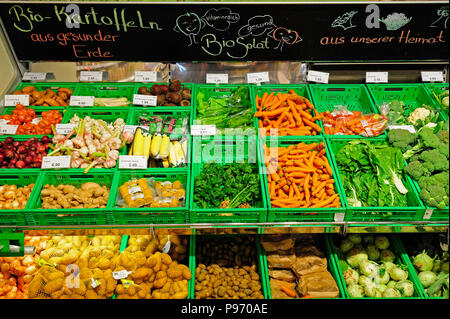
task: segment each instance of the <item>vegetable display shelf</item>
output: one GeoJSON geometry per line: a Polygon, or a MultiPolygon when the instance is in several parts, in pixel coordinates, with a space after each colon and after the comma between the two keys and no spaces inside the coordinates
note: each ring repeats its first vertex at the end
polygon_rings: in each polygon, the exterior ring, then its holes
{"type": "MultiPolygon", "coordinates": [[[[445,209],[440,209],[436,207],[432,207],[428,206],[424,203],[423,204],[425,207],[425,211],[423,215],[424,216],[418,216],[424,219],[422,220],[439,221],[444,221],[449,220],[449,206],[446,206],[445,209]]],[[[421,189],[417,181],[411,179],[412,182],[417,194],[420,194],[421,189]]]]}
{"type": "MultiPolygon", "coordinates": [[[[185,82],[181,83],[181,89],[186,88],[191,90],[191,105],[189,106],[145,106],[151,108],[158,111],[163,111],[171,108],[175,108],[180,111],[187,111],[191,112],[193,109],[194,105],[195,93],[195,89],[196,85],[192,83],[183,83],[185,82]]],[[[135,83],[135,86],[133,91],[133,95],[138,94],[139,88],[144,87],[150,90],[151,86],[156,84],[159,85],[169,85],[169,83],[167,82],[153,82],[151,83],[135,83]]],[[[137,108],[144,106],[136,105],[132,105],[137,108]]]]}
{"type": "MultiPolygon", "coordinates": [[[[41,176],[38,172],[23,174],[20,170],[16,170],[13,172],[4,172],[4,171],[0,173],[0,185],[14,185],[18,188],[34,183],[35,184],[34,188],[38,187],[39,181],[41,176]]],[[[0,225],[12,225],[23,226],[27,224],[27,219],[25,215],[26,210],[30,208],[32,202],[31,198],[32,192],[26,204],[25,209],[4,209],[0,210],[0,225]]]]}
{"type": "MultiPolygon", "coordinates": [[[[331,274],[334,279],[335,280],[339,290],[339,298],[323,298],[326,299],[346,299],[346,295],[344,292],[344,288],[334,260],[331,248],[326,237],[328,235],[323,235],[324,237],[322,243],[323,250],[326,252],[327,265],[327,269],[331,274]]],[[[264,266],[265,272],[266,278],[265,276],[265,281],[267,285],[266,289],[267,293],[267,299],[272,299],[271,288],[270,283],[269,270],[267,260],[267,255],[265,250],[261,244],[261,253],[262,263],[264,266]]],[[[314,299],[312,298],[302,298],[305,299],[314,299]]]]}
{"type": "MultiPolygon", "coordinates": [[[[388,236],[388,238],[392,244],[390,248],[395,255],[394,263],[400,265],[404,265],[408,274],[408,278],[412,283],[414,287],[414,293],[412,297],[402,297],[402,299],[422,299],[427,298],[422,293],[418,286],[418,279],[408,257],[404,253],[398,243],[398,239],[394,236],[388,236]]],[[[327,235],[328,244],[331,249],[333,259],[344,291],[346,299],[381,299],[368,297],[358,298],[351,297],[348,291],[347,286],[345,282],[344,276],[344,262],[341,250],[336,246],[335,240],[337,236],[333,235],[327,235]]]]}
{"type": "Polygon", "coordinates": [[[449,111],[447,105],[446,109],[442,109],[442,107],[439,100],[439,95],[443,93],[444,91],[448,91],[449,89],[449,83],[424,83],[423,86],[424,86],[427,93],[433,102],[435,107],[441,109],[441,111],[442,115],[446,118],[448,118],[449,111]]]}
{"type": "MultiPolygon", "coordinates": [[[[269,94],[274,93],[274,95],[281,93],[289,93],[290,90],[294,90],[298,95],[306,98],[312,102],[311,95],[307,84],[289,84],[283,85],[279,84],[277,85],[262,85],[258,86],[252,85],[251,90],[251,96],[253,113],[257,112],[256,102],[256,98],[258,95],[261,99],[265,92],[269,94]]],[[[261,128],[258,120],[256,120],[256,127],[258,131],[259,136],[263,135],[262,134],[261,128]]],[[[313,116],[317,115],[313,111],[313,116]]],[[[285,137],[280,135],[279,135],[279,138],[285,137]]],[[[318,120],[316,123],[320,125],[318,120]]]]}
{"type": "MultiPolygon", "coordinates": [[[[363,114],[381,114],[380,110],[373,104],[366,86],[363,84],[330,84],[326,85],[320,84],[309,84],[308,87],[312,101],[318,112],[323,112],[327,111],[332,112],[336,107],[341,106],[347,107],[348,111],[359,111],[363,114]]],[[[323,131],[323,135],[330,137],[336,137],[353,139],[358,138],[365,138],[361,135],[328,135],[323,131]]],[[[324,125],[322,120],[318,120],[322,130],[324,130],[324,125]]],[[[383,138],[387,135],[385,133],[373,138],[383,138]]]]}
{"type": "Polygon", "coordinates": [[[402,258],[403,258],[408,261],[407,265],[409,271],[414,279],[415,283],[416,283],[418,288],[421,295],[428,299],[446,299],[443,297],[437,297],[429,296],[425,290],[425,289],[418,276],[418,273],[415,268],[413,262],[413,256],[410,256],[407,251],[405,246],[402,241],[406,239],[405,238],[400,236],[397,236],[396,244],[398,248],[402,253],[402,258]]]}
{"type": "Polygon", "coordinates": [[[189,222],[189,213],[190,194],[188,190],[189,178],[190,172],[187,170],[174,168],[172,169],[158,169],[146,170],[124,171],[117,171],[108,203],[108,210],[107,214],[111,216],[110,220],[115,224],[131,224],[183,224],[189,222]],[[173,182],[177,180],[181,182],[185,190],[185,206],[173,208],[165,207],[140,208],[118,207],[117,202],[121,197],[119,189],[126,182],[135,178],[137,179],[142,178],[153,178],[157,181],[163,182],[168,181],[173,182]]]}
{"type": "Polygon", "coordinates": [[[125,123],[129,123],[132,119],[132,113],[129,108],[123,107],[91,107],[87,108],[83,107],[69,107],[65,112],[61,123],[65,124],[69,123],[72,118],[76,115],[81,118],[88,116],[93,119],[102,120],[108,123],[112,123],[119,118],[123,119],[125,123]]]}
{"type": "MultiPolygon", "coordinates": [[[[123,107],[131,107],[133,100],[133,95],[135,84],[133,83],[127,83],[105,82],[99,83],[92,83],[86,84],[80,83],[76,88],[73,95],[76,96],[93,96],[96,98],[127,98],[130,103],[128,106],[120,106],[123,107]]],[[[91,106],[85,106],[88,107],[93,107],[91,106]]]]}
{"type": "MultiPolygon", "coordinates": [[[[404,102],[404,116],[407,117],[416,109],[423,105],[427,105],[431,107],[435,107],[434,99],[431,98],[422,84],[367,84],[367,86],[375,106],[379,109],[383,103],[388,103],[395,100],[402,101],[404,102]]],[[[440,120],[444,120],[444,116],[440,113],[440,120]]]]}
{"type": "MultiPolygon", "coordinates": [[[[191,236],[190,262],[189,263],[192,275],[191,283],[192,283],[189,287],[189,299],[195,299],[195,281],[197,262],[196,258],[197,250],[197,246],[199,242],[203,242],[208,240],[208,239],[220,237],[226,240],[227,238],[239,236],[246,236],[237,234],[233,235],[201,235],[195,234],[191,236]]],[[[255,235],[256,255],[258,272],[263,294],[265,299],[269,299],[269,292],[267,289],[268,285],[267,280],[268,276],[267,271],[267,264],[264,263],[264,259],[262,253],[262,248],[260,244],[260,239],[259,235],[255,235]]]]}
{"type": "MultiPolygon", "coordinates": [[[[193,137],[193,150],[191,178],[189,191],[190,195],[190,223],[250,223],[265,222],[267,218],[267,202],[264,194],[263,177],[263,173],[259,155],[257,139],[255,136],[230,140],[224,136],[220,137],[215,136],[207,138],[197,137],[193,137]],[[259,187],[261,191],[261,199],[249,208],[202,208],[197,205],[194,200],[197,190],[195,187],[195,182],[207,163],[216,163],[220,165],[232,163],[243,163],[255,165],[258,171],[259,187]]],[[[220,189],[224,185],[213,185],[220,189]]],[[[216,191],[211,188],[211,192],[216,191]]]]}
{"type": "MultiPolygon", "coordinates": [[[[345,219],[345,221],[365,222],[376,221],[417,221],[421,220],[425,209],[414,186],[411,178],[407,175],[402,178],[402,182],[408,191],[406,195],[408,205],[404,207],[354,207],[349,205],[341,177],[336,159],[336,155],[339,150],[352,140],[346,139],[341,139],[334,138],[326,140],[332,153],[333,162],[335,166],[335,176],[342,190],[342,200],[345,204],[347,209],[345,219]]],[[[379,144],[384,142],[383,140],[371,138],[366,139],[373,144],[379,144]]]]}
{"type": "MultiPolygon", "coordinates": [[[[80,84],[77,82],[21,82],[11,94],[17,90],[21,90],[26,87],[31,86],[35,87],[37,91],[44,91],[48,89],[52,90],[53,92],[57,93],[58,89],[62,88],[66,88],[75,91],[75,90],[80,84]]],[[[61,110],[66,108],[66,106],[44,106],[42,107],[49,109],[47,110],[54,109],[61,109],[61,110]]],[[[13,107],[15,106],[8,106],[8,108],[13,107]]]]}
{"type": "Polygon", "coordinates": [[[112,195],[114,186],[114,173],[95,170],[86,174],[67,171],[63,171],[45,172],[40,178],[34,188],[29,200],[30,204],[27,209],[30,213],[32,220],[29,221],[29,224],[50,226],[53,225],[107,225],[106,211],[108,206],[104,208],[91,208],[59,209],[41,209],[42,204],[41,195],[41,191],[44,185],[50,185],[57,186],[63,184],[78,187],[87,182],[93,182],[97,183],[101,186],[105,185],[110,188],[110,194],[108,202],[114,200],[112,195]]]}
{"type": "MultiPolygon", "coordinates": [[[[198,118],[199,101],[198,98],[199,93],[204,94],[203,100],[207,101],[211,98],[226,98],[230,97],[234,90],[238,89],[240,87],[246,87],[248,90],[250,106],[249,113],[253,125],[245,130],[245,134],[256,135],[256,129],[258,126],[258,120],[253,116],[252,97],[252,85],[248,84],[222,84],[218,85],[210,84],[195,85],[195,94],[193,97],[193,107],[191,119],[191,125],[200,125],[201,119],[198,118]]],[[[233,119],[229,114],[223,120],[231,121],[232,125],[224,124],[224,128],[234,128],[235,121],[239,122],[238,128],[243,126],[240,125],[247,117],[240,116],[233,119]]],[[[234,135],[243,134],[241,133],[233,133],[225,135],[224,129],[216,128],[216,135],[225,136],[232,139],[234,135]]],[[[214,114],[214,116],[218,116],[222,114],[214,114]]],[[[228,107],[232,107],[228,105],[228,107]]]]}
{"type": "MultiPolygon", "coordinates": [[[[335,181],[334,185],[336,193],[338,194],[341,202],[341,207],[329,208],[276,208],[271,206],[268,185],[268,179],[265,171],[263,175],[265,187],[265,195],[268,205],[268,222],[334,222],[337,214],[346,214],[346,207],[343,192],[339,184],[339,180],[334,177],[335,181]]],[[[331,150],[325,141],[325,137],[319,136],[311,137],[287,137],[273,141],[271,138],[267,139],[266,144],[267,147],[287,147],[290,145],[295,145],[302,142],[307,144],[324,142],[326,151],[325,155],[329,162],[334,176],[336,176],[336,171],[333,158],[331,154],[331,150]]],[[[263,161],[263,170],[266,170],[266,158],[263,161]]],[[[265,156],[263,149],[261,152],[261,156],[265,156]]]]}
{"type": "MultiPolygon", "coordinates": [[[[67,110],[65,107],[52,107],[40,106],[42,107],[36,106],[32,106],[34,107],[30,107],[30,108],[35,110],[36,115],[39,117],[41,116],[42,112],[44,112],[52,110],[58,110],[63,117],[67,110]]],[[[15,138],[19,137],[23,137],[27,138],[36,137],[40,139],[42,137],[46,135],[50,137],[54,136],[53,135],[53,132],[49,134],[34,135],[36,134],[31,135],[27,135],[19,134],[12,135],[8,134],[7,136],[10,136],[15,138]]],[[[5,107],[1,115],[8,115],[6,114],[12,115],[15,108],[5,107]]],[[[60,123],[63,123],[62,119],[60,123]]]]}

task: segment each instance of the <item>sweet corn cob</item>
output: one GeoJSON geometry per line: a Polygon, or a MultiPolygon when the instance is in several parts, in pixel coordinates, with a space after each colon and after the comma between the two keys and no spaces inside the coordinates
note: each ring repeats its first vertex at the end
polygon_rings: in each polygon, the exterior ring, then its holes
{"type": "Polygon", "coordinates": [[[145,134],[144,137],[144,155],[148,161],[149,157],[151,148],[151,143],[152,139],[150,134],[145,134]]]}
{"type": "Polygon", "coordinates": [[[168,160],[167,159],[163,159],[165,160],[162,160],[163,167],[165,168],[169,168],[169,164],[170,164],[168,160]]]}
{"type": "Polygon", "coordinates": [[[177,142],[171,142],[169,145],[169,151],[168,160],[170,164],[172,167],[176,167],[177,162],[177,158],[174,144],[177,142]]]}
{"type": "Polygon", "coordinates": [[[161,142],[162,138],[160,134],[154,134],[156,135],[152,138],[151,145],[151,155],[154,157],[158,156],[161,146],[161,142]]]}
{"type": "Polygon", "coordinates": [[[163,136],[162,137],[161,144],[159,152],[159,158],[163,159],[167,158],[169,153],[169,149],[170,137],[166,135],[165,135],[163,136]]]}
{"type": "Polygon", "coordinates": [[[133,155],[140,156],[144,155],[144,136],[143,136],[140,128],[137,128],[134,139],[133,148],[133,155]]]}
{"type": "Polygon", "coordinates": [[[185,157],[183,152],[181,143],[179,141],[175,141],[173,144],[173,151],[176,159],[173,165],[177,167],[178,166],[182,165],[185,161],[185,157]]]}

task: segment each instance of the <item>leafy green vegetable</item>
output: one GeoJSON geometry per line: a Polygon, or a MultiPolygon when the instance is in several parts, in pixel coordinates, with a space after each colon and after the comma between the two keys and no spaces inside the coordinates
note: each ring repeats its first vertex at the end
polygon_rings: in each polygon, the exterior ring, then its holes
{"type": "Polygon", "coordinates": [[[244,203],[247,203],[254,208],[261,199],[261,193],[259,175],[258,169],[256,165],[249,164],[235,163],[220,165],[216,163],[209,163],[204,165],[202,172],[195,179],[194,203],[200,208],[219,208],[224,201],[229,201],[225,208],[234,208],[244,203]]]}

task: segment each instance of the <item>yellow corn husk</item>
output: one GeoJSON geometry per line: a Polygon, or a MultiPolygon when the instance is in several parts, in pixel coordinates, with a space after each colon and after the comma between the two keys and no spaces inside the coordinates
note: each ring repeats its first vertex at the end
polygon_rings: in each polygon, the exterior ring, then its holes
{"type": "Polygon", "coordinates": [[[169,143],[169,152],[168,159],[169,163],[172,167],[176,167],[177,165],[177,158],[175,149],[174,144],[176,142],[173,142],[169,143]]]}
{"type": "Polygon", "coordinates": [[[161,144],[159,152],[159,158],[164,159],[168,157],[169,153],[169,149],[170,137],[166,135],[165,135],[163,136],[162,137],[161,144]]]}
{"type": "Polygon", "coordinates": [[[144,155],[144,136],[143,136],[140,128],[137,128],[134,139],[133,148],[133,155],[140,156],[144,155]]]}
{"type": "Polygon", "coordinates": [[[129,155],[133,155],[134,143],[134,139],[133,142],[129,149],[128,154],[129,155]]]}
{"type": "Polygon", "coordinates": [[[168,159],[164,159],[162,162],[164,168],[169,168],[170,165],[168,159]]]}
{"type": "Polygon", "coordinates": [[[145,136],[144,134],[144,146],[143,144],[144,150],[144,155],[148,161],[150,155],[151,145],[152,139],[150,134],[146,134],[145,136]]]}
{"type": "Polygon", "coordinates": [[[154,134],[156,135],[152,138],[151,145],[151,155],[154,157],[158,156],[158,155],[160,151],[162,138],[160,134],[154,134]]]}
{"type": "Polygon", "coordinates": [[[187,140],[183,140],[185,141],[181,142],[182,154],[182,163],[186,163],[186,159],[188,156],[188,142],[187,140]]]}
{"type": "Polygon", "coordinates": [[[176,160],[175,161],[174,166],[178,166],[182,165],[185,161],[185,157],[183,152],[181,143],[179,141],[175,141],[173,145],[173,149],[175,156],[176,160]]]}

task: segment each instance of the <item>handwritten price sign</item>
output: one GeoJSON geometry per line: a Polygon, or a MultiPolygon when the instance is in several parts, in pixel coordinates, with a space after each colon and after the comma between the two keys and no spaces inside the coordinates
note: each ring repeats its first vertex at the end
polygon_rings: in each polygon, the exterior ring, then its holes
{"type": "Polygon", "coordinates": [[[366,72],[366,83],[388,83],[388,72],[366,72]]]}
{"type": "Polygon", "coordinates": [[[157,72],[153,71],[135,71],[135,82],[156,82],[157,80],[157,72]]]}
{"type": "Polygon", "coordinates": [[[22,80],[25,81],[43,81],[46,79],[47,75],[47,73],[43,72],[25,72],[23,77],[22,80]]]}
{"type": "Polygon", "coordinates": [[[224,73],[207,73],[206,76],[206,83],[211,84],[227,84],[228,82],[228,74],[224,73]]]}
{"type": "Polygon", "coordinates": [[[20,94],[21,95],[5,95],[4,102],[4,106],[16,106],[17,104],[21,104],[25,106],[29,106],[29,102],[30,98],[28,94],[24,95],[20,94]]]}
{"type": "Polygon", "coordinates": [[[81,71],[80,74],[80,81],[85,82],[95,82],[93,81],[99,82],[103,80],[103,72],[99,71],[81,71]]]}
{"type": "Polygon", "coordinates": [[[316,71],[310,70],[307,75],[307,81],[311,82],[322,83],[327,84],[329,80],[329,73],[316,71]]]}
{"type": "Polygon", "coordinates": [[[422,81],[425,82],[444,82],[444,77],[443,72],[437,71],[422,71],[421,73],[422,81]]]}
{"type": "Polygon", "coordinates": [[[146,169],[147,167],[147,160],[145,156],[122,155],[121,155],[119,157],[119,169],[146,169]]]}
{"type": "Polygon", "coordinates": [[[259,84],[265,82],[269,82],[269,73],[267,72],[258,72],[256,73],[247,73],[247,81],[250,85],[251,83],[255,84],[259,84]]]}
{"type": "Polygon", "coordinates": [[[55,169],[70,168],[71,157],[70,155],[68,156],[47,156],[43,157],[42,162],[41,169],[55,169]]]}

